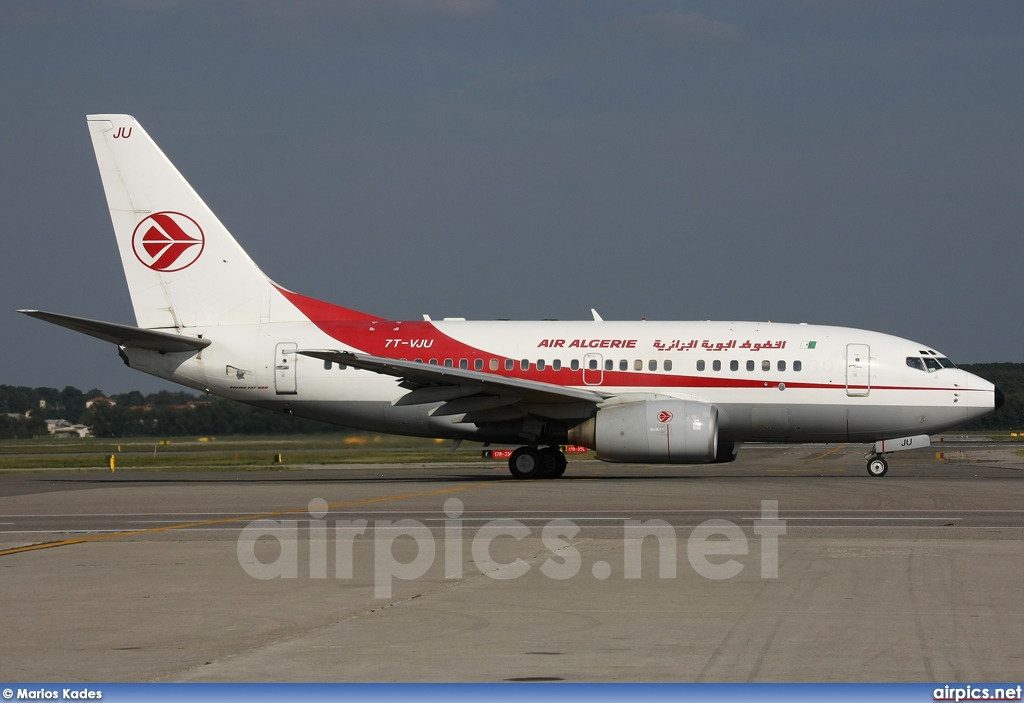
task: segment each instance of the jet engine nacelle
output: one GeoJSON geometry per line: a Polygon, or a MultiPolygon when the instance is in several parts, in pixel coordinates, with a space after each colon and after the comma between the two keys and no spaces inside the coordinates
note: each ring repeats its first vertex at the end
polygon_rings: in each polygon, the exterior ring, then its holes
{"type": "Polygon", "coordinates": [[[569,441],[596,450],[598,459],[611,462],[666,463],[678,464],[711,462],[716,458],[718,439],[718,421],[717,408],[710,404],[688,400],[648,400],[609,406],[599,409],[596,416],[569,430],[569,441]]]}

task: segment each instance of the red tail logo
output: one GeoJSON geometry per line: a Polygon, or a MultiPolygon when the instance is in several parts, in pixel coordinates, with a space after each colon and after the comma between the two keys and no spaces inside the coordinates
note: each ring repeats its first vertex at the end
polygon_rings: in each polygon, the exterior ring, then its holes
{"type": "Polygon", "coordinates": [[[202,230],[194,220],[184,214],[173,212],[161,212],[150,215],[138,224],[133,234],[132,245],[135,255],[144,266],[159,272],[170,272],[179,271],[191,265],[199,258],[205,246],[205,237],[202,230]]]}
{"type": "Polygon", "coordinates": [[[661,410],[658,414],[657,418],[659,422],[667,424],[672,421],[673,417],[673,413],[666,410],[661,410]]]}

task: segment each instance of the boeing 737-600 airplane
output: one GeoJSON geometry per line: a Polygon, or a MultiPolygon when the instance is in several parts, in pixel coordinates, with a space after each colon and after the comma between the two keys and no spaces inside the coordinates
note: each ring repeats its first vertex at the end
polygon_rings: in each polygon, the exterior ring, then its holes
{"type": "Polygon", "coordinates": [[[521,445],[508,461],[515,478],[561,477],[567,465],[560,443],[584,444],[605,461],[678,464],[731,461],[743,441],[832,442],[874,443],[866,458],[870,475],[884,476],[888,452],[928,445],[929,436],[992,412],[1003,403],[1003,394],[989,382],[960,369],[929,346],[885,334],[841,327],[757,322],[604,322],[596,312],[586,321],[466,321],[461,319],[397,321],[312,299],[279,286],[267,278],[132,116],[95,114],[87,119],[138,326],[124,325],[34,310],[20,312],[117,344],[121,358],[129,367],[206,392],[280,412],[366,430],[417,436],[521,445]]]}

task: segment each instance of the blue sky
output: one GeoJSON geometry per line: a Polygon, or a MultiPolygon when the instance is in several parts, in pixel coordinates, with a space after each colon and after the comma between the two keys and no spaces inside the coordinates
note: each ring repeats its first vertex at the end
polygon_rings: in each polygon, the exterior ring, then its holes
{"type": "Polygon", "coordinates": [[[13,313],[31,307],[127,323],[134,321],[85,125],[87,113],[126,112],[135,115],[269,276],[298,292],[389,317],[587,318],[593,306],[607,319],[750,319],[860,326],[914,339],[963,362],[1024,361],[1024,278],[1024,4],[1017,2],[770,2],[530,2],[498,0],[249,1],[101,0],[90,2],[0,1],[0,208],[5,255],[0,260],[0,312],[10,353],[0,383],[128,390],[166,387],[122,366],[112,347],[13,313]]]}

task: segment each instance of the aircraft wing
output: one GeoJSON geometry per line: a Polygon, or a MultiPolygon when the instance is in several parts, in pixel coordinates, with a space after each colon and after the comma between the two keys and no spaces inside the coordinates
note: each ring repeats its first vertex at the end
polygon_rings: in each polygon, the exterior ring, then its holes
{"type": "Polygon", "coordinates": [[[334,350],[299,350],[299,354],[399,378],[401,387],[409,389],[411,393],[399,400],[397,404],[412,404],[445,401],[445,405],[433,413],[442,415],[462,413],[476,415],[503,406],[526,407],[536,414],[552,416],[585,414],[586,410],[605,400],[605,396],[589,390],[569,388],[543,382],[512,378],[481,372],[334,350]]]}
{"type": "Polygon", "coordinates": [[[179,352],[198,351],[210,345],[210,340],[190,337],[170,333],[62,314],[35,310],[18,310],[17,312],[61,326],[120,346],[146,349],[159,352],[179,352]]]}

